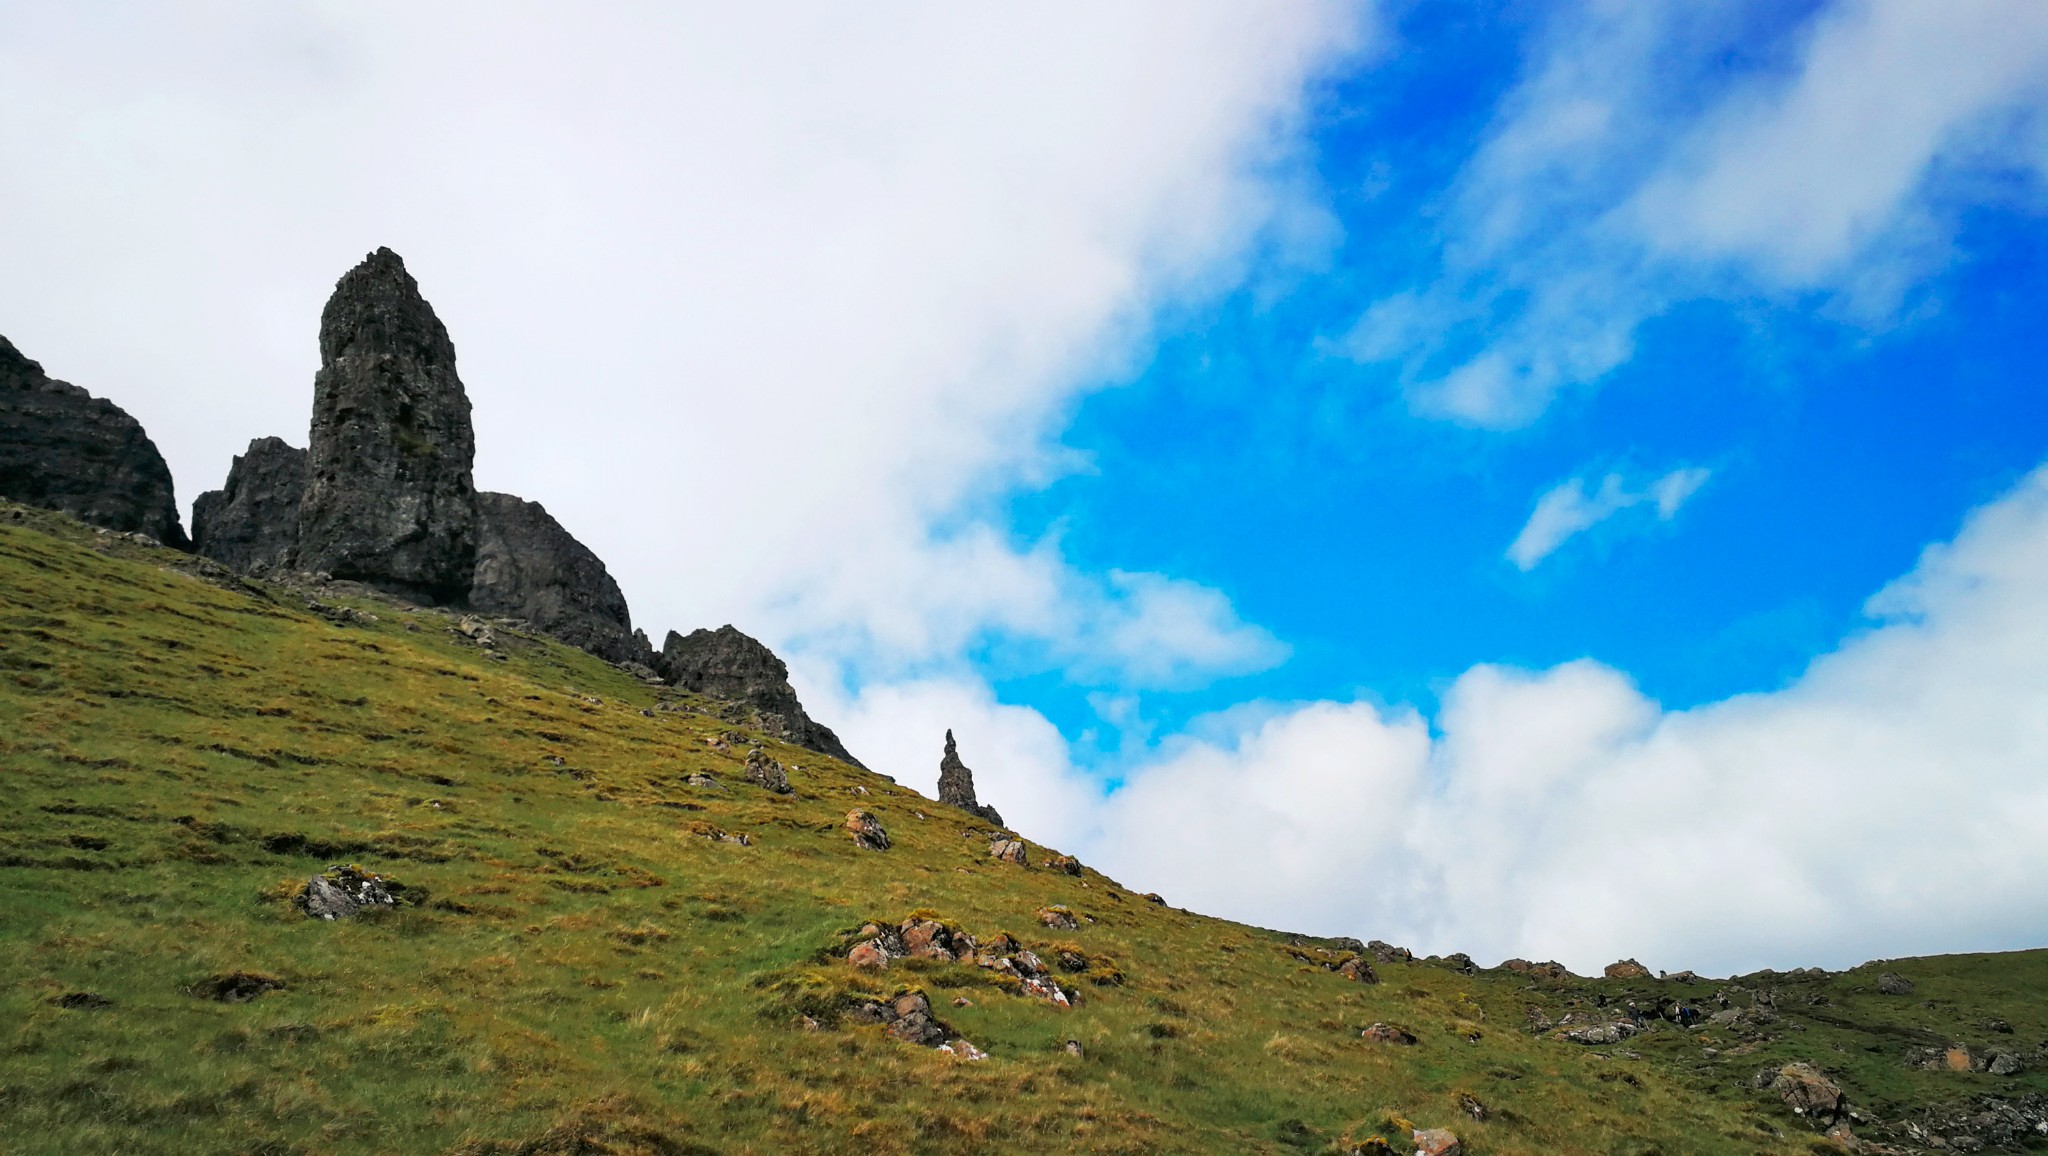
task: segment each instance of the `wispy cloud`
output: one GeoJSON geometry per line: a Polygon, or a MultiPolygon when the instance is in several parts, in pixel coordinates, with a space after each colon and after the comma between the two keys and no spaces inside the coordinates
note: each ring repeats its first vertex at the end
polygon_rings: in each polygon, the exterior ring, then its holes
{"type": "Polygon", "coordinates": [[[1628,4],[1587,3],[1557,19],[1527,79],[1504,102],[1495,126],[1451,189],[1434,278],[1390,294],[1364,311],[1345,342],[1353,358],[1396,367],[1416,411],[1483,427],[1515,427],[1535,420],[1561,391],[1595,382],[1632,356],[1637,326],[1681,300],[1824,294],[1840,315],[1882,325],[1912,286],[1948,260],[1958,176],[1989,169],[2043,176],[2048,155],[2024,130],[2048,112],[2048,6],[2021,0],[1936,5],[1914,0],[1841,1],[1780,34],[1787,67],[1728,68],[1779,7],[1765,0],[1734,4],[1647,0],[1628,4]]]}
{"type": "Polygon", "coordinates": [[[1701,466],[1675,469],[1639,489],[1630,489],[1620,473],[1608,473],[1597,489],[1589,494],[1584,478],[1574,478],[1541,494],[1529,519],[1506,552],[1506,557],[1526,573],[1572,537],[1635,507],[1650,506],[1659,521],[1669,521],[1683,504],[1708,480],[1711,471],[1701,466]]]}

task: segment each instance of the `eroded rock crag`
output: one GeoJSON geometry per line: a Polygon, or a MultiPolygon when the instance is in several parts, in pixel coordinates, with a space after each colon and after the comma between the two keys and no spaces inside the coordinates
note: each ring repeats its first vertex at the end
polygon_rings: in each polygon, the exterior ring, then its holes
{"type": "Polygon", "coordinates": [[[193,505],[193,536],[195,551],[237,571],[255,575],[295,568],[299,541],[299,513],[307,478],[307,451],[290,446],[278,437],[253,439],[245,453],[234,458],[223,490],[203,492],[193,505]]]}
{"type": "Polygon", "coordinates": [[[938,801],[972,813],[999,827],[1005,824],[994,806],[978,803],[971,772],[958,755],[955,738],[949,728],[946,735],[938,782],[938,801]]]}
{"type": "Polygon", "coordinates": [[[647,661],[644,640],[636,640],[626,599],[600,559],[559,524],[540,504],[503,493],[478,493],[476,560],[467,600],[471,609],[486,614],[524,619],[543,632],[616,663],[647,661]]]}
{"type": "Polygon", "coordinates": [[[72,384],[50,378],[41,367],[0,336],[0,496],[34,506],[61,511],[94,525],[121,532],[142,533],[174,548],[190,548],[177,511],[170,472],[157,448],[137,421],[119,407],[72,384]]]}
{"type": "Polygon", "coordinates": [[[860,767],[831,729],[809,718],[789,682],[786,664],[763,644],[728,624],[715,630],[699,629],[686,636],[670,631],[667,636],[656,667],[665,679],[680,689],[745,705],[757,715],[761,729],[783,740],[860,767]]]}

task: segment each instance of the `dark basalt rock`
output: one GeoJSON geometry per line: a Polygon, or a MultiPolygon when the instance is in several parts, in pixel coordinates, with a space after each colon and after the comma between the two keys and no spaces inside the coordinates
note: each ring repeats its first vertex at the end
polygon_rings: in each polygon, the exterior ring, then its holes
{"type": "Polygon", "coordinates": [[[115,531],[142,533],[179,549],[190,548],[176,510],[171,474],[158,450],[137,421],[110,401],[93,397],[80,387],[48,377],[40,364],[26,357],[0,336],[0,495],[26,504],[65,512],[83,521],[115,531]]]}
{"type": "Polygon", "coordinates": [[[194,502],[193,537],[196,552],[242,573],[257,575],[295,567],[298,548],[300,507],[307,485],[308,453],[274,437],[253,440],[245,453],[234,458],[223,490],[205,492],[194,502]]]}
{"type": "Polygon", "coordinates": [[[672,685],[709,697],[728,700],[750,706],[759,717],[763,729],[789,743],[822,753],[857,767],[861,766],[830,729],[808,717],[789,682],[786,665],[766,646],[728,624],[716,630],[699,629],[686,637],[670,631],[656,667],[672,685]]]}
{"type": "Polygon", "coordinates": [[[600,559],[570,534],[539,504],[506,494],[480,493],[475,501],[478,515],[476,561],[467,604],[479,613],[527,620],[537,629],[614,663],[646,660],[646,649],[637,643],[626,600],[600,559]]]}
{"type": "Polygon", "coordinates": [[[455,603],[467,596],[476,570],[476,498],[471,474],[474,449],[471,408],[457,371],[453,342],[396,253],[382,247],[341,278],[322,315],[308,462],[309,483],[300,510],[299,566],[428,603],[455,603]]]}
{"type": "Polygon", "coordinates": [[[952,732],[947,730],[938,783],[938,802],[959,808],[974,814],[997,826],[1005,825],[994,806],[977,803],[971,771],[959,757],[952,732]]]}

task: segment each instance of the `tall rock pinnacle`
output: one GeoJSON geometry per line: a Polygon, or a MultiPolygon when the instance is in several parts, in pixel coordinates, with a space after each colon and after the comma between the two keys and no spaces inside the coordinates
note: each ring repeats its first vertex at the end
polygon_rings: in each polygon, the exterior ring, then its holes
{"type": "Polygon", "coordinates": [[[340,279],[322,314],[306,488],[300,511],[298,566],[429,602],[460,602],[469,589],[476,562],[476,498],[471,475],[474,445],[470,405],[457,373],[453,343],[397,254],[381,247],[340,279]]]}
{"type": "Polygon", "coordinates": [[[938,783],[938,801],[974,813],[999,826],[1004,824],[995,807],[977,802],[971,771],[959,757],[954,737],[950,729],[946,733],[938,783]]]}

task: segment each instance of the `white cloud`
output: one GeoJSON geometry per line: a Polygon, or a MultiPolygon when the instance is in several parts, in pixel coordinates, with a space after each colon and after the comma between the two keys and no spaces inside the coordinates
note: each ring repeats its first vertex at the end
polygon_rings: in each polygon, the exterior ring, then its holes
{"type": "Polygon", "coordinates": [[[1971,199],[1967,174],[2000,169],[2029,173],[2037,196],[2045,165],[2039,128],[2048,111],[2048,7],[2026,0],[1931,5],[1915,0],[1839,0],[1788,35],[1786,67],[1729,67],[1725,62],[1757,48],[1746,40],[1776,19],[1777,6],[1670,0],[1621,4],[1589,1],[1557,17],[1525,81],[1503,101],[1495,127],[1450,191],[1437,278],[1390,295],[1366,310],[1343,345],[1357,360],[1395,365],[1417,411],[1485,427],[1515,427],[1535,420],[1561,391],[1592,384],[1632,356],[1636,327],[1678,301],[1720,295],[1740,299],[1817,293],[1832,299],[1837,315],[1884,325],[1908,290],[1945,262],[1957,204],[1971,199]]]}
{"type": "Polygon", "coordinates": [[[1527,523],[1507,549],[1506,557],[1525,573],[1555,551],[1567,540],[1633,507],[1649,504],[1660,521],[1669,521],[1683,504],[1708,480],[1711,471],[1699,466],[1672,470],[1639,490],[1628,488],[1621,474],[1607,473],[1596,492],[1588,495],[1584,478],[1573,478],[1541,494],[1527,523]]]}
{"type": "Polygon", "coordinates": [[[1970,518],[1954,542],[1928,549],[1915,570],[1870,601],[1874,625],[1817,661],[1789,688],[1664,712],[1615,671],[1587,660],[1537,672],[1482,666],[1465,673],[1444,698],[1435,742],[1423,718],[1362,703],[1320,703],[1239,711],[1131,772],[1129,786],[1099,804],[1092,825],[1064,815],[1055,829],[1093,828],[1080,853],[1138,889],[1158,889],[1183,905],[1266,926],[1395,939],[1427,951],[1559,958],[1582,972],[1629,954],[1658,967],[1727,971],[1765,966],[1844,965],[1879,956],[2040,946],[2048,938],[2047,845],[2048,767],[2048,467],[1970,518]]]}
{"type": "Polygon", "coordinates": [[[1022,632],[1048,661],[1160,680],[1259,663],[1272,641],[1238,623],[1219,594],[1176,581],[1075,574],[1052,540],[1018,543],[979,515],[1005,493],[1066,468],[1051,438],[1068,406],[1142,357],[1153,310],[1228,288],[1268,249],[1312,260],[1322,211],[1305,200],[1298,136],[1303,87],[1371,36],[1358,5],[1340,0],[1053,6],[1008,10],[939,4],[676,7],[656,4],[171,6],[109,15],[87,5],[0,11],[0,149],[25,161],[0,174],[0,319],[26,354],[136,414],[167,454],[184,500],[216,485],[251,436],[305,438],[319,309],[335,278],[379,243],[401,251],[454,335],[478,421],[478,484],[539,499],[606,560],[651,630],[734,621],[776,642],[860,638],[881,664],[936,662],[988,632],[1022,632]]]}

